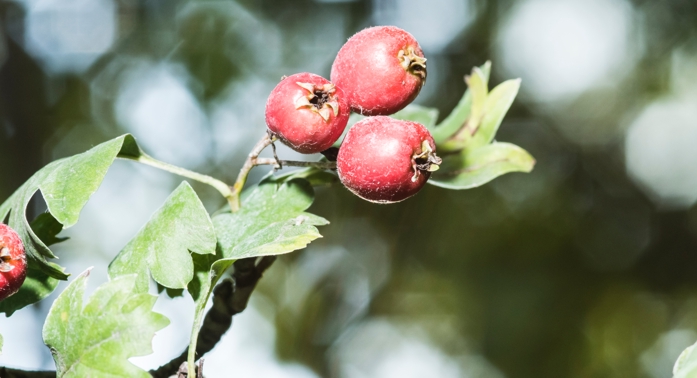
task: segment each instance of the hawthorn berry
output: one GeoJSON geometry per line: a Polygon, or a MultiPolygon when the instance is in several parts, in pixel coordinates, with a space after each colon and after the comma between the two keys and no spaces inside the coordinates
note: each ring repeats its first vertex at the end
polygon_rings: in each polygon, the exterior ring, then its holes
{"type": "Polygon", "coordinates": [[[22,285],[26,277],[27,262],[23,244],[19,236],[13,229],[6,225],[0,223],[0,301],[16,293],[22,285]]]}
{"type": "Polygon", "coordinates": [[[385,116],[367,117],[356,123],[348,132],[339,150],[337,161],[337,168],[340,180],[348,189],[360,197],[372,202],[381,203],[391,203],[401,201],[414,195],[423,187],[433,171],[437,170],[442,160],[435,153],[436,147],[433,139],[428,130],[420,123],[398,120],[385,116]]]}
{"type": "Polygon", "coordinates": [[[274,89],[267,100],[265,117],[269,130],[277,135],[281,141],[296,151],[307,154],[320,152],[329,148],[342,134],[347,124],[350,113],[350,107],[341,89],[321,76],[309,73],[299,73],[284,78],[274,89]]]}
{"type": "Polygon", "coordinates": [[[402,109],[416,98],[426,80],[426,60],[419,44],[411,34],[395,26],[379,26],[365,29],[352,36],[339,51],[331,69],[331,80],[345,91],[353,111],[365,115],[390,115],[402,109]]]}

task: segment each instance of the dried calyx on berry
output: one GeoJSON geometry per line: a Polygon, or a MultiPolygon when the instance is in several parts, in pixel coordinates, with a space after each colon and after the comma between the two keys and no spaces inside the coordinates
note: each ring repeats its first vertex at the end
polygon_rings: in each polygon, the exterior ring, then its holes
{"type": "Polygon", "coordinates": [[[0,243],[0,273],[4,273],[12,271],[16,267],[11,262],[16,259],[10,254],[9,248],[0,243]]]}
{"type": "Polygon", "coordinates": [[[334,84],[329,83],[322,85],[316,85],[309,83],[305,83],[297,82],[296,84],[308,92],[305,96],[299,96],[295,102],[296,109],[306,108],[318,114],[327,122],[329,122],[331,115],[337,116],[340,108],[339,103],[334,96],[336,89],[334,84]]]}
{"type": "Polygon", "coordinates": [[[420,153],[415,152],[412,158],[412,165],[414,172],[414,176],[412,177],[412,181],[417,181],[421,171],[428,172],[434,172],[438,170],[442,161],[442,159],[436,155],[435,151],[428,140],[423,140],[420,153]]]}
{"type": "Polygon", "coordinates": [[[417,54],[413,46],[409,46],[405,48],[400,50],[397,56],[403,69],[408,72],[414,75],[422,78],[421,86],[424,85],[427,74],[426,67],[426,63],[427,59],[421,55],[417,54]]]}

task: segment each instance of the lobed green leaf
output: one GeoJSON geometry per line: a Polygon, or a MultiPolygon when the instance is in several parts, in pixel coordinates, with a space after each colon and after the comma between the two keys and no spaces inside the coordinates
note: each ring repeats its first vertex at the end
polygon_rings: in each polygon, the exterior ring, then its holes
{"type": "Polygon", "coordinates": [[[131,241],[126,245],[109,266],[109,275],[113,278],[128,274],[136,274],[136,289],[140,292],[147,292],[149,280],[148,270],[156,282],[168,288],[177,289],[185,289],[194,276],[194,264],[190,251],[199,254],[215,254],[216,238],[212,222],[199,198],[187,182],[182,182],[179,186],[168,198],[163,205],[131,241]]]}
{"type": "Polygon", "coordinates": [[[325,219],[308,213],[303,213],[296,217],[285,221],[272,223],[253,234],[232,248],[225,258],[237,260],[243,258],[281,254],[304,248],[308,244],[321,236],[315,226],[321,226],[329,223],[325,219]]]}
{"type": "Polygon", "coordinates": [[[196,307],[189,351],[195,350],[195,345],[207,302],[213,288],[221,276],[237,259],[251,257],[281,254],[304,248],[307,244],[321,236],[316,227],[329,224],[324,218],[305,212],[314,200],[314,190],[307,180],[285,176],[279,177],[268,176],[248,195],[244,197],[241,209],[234,214],[228,211],[218,213],[212,218],[218,241],[216,255],[194,255],[195,277],[189,285],[188,289],[194,299],[196,307]]]}
{"type": "Polygon", "coordinates": [[[251,194],[247,196],[240,211],[235,213],[227,212],[220,213],[212,218],[218,240],[218,251],[220,259],[211,264],[212,274],[219,276],[237,259],[287,253],[306,247],[311,241],[321,237],[316,227],[328,224],[327,219],[305,212],[314,201],[314,192],[309,182],[303,179],[295,178],[289,180],[269,176],[260,183],[251,194]]]}
{"type": "Polygon", "coordinates": [[[44,298],[54,289],[57,283],[52,280],[66,280],[68,276],[58,264],[48,261],[56,257],[47,245],[62,240],[55,237],[58,231],[73,226],[78,220],[80,212],[93,193],[98,189],[108,169],[119,154],[125,153],[136,156],[140,153],[134,138],[127,134],[101,144],[81,154],[52,162],[37,172],[8,198],[0,207],[0,219],[8,219],[8,225],[18,233],[24,244],[31,275],[18,294],[14,294],[15,300],[2,302],[2,311],[9,314],[24,306],[44,298]],[[37,222],[30,225],[26,217],[27,205],[37,191],[40,191],[46,203],[52,219],[48,224],[43,224],[48,218],[37,218],[37,222]],[[38,233],[50,225],[53,236],[45,241],[38,233]]]}
{"type": "Polygon", "coordinates": [[[243,241],[252,237],[257,232],[275,223],[295,218],[310,206],[314,199],[314,192],[311,185],[306,180],[296,179],[280,182],[272,177],[268,177],[260,183],[258,187],[247,197],[240,211],[233,213],[228,212],[220,213],[213,217],[213,221],[224,258],[233,257],[232,249],[243,241]]]}
{"type": "Polygon", "coordinates": [[[529,172],[534,168],[535,160],[527,151],[515,145],[507,143],[495,143],[472,150],[465,150],[458,154],[444,156],[440,170],[434,172],[428,182],[433,185],[449,189],[468,189],[480,186],[492,180],[497,177],[510,172],[529,172]]]}
{"type": "Polygon", "coordinates": [[[122,276],[99,286],[83,308],[83,298],[89,270],[77,277],[56,300],[50,310],[43,328],[43,340],[50,349],[56,364],[56,376],[61,378],[78,377],[139,377],[148,378],[150,374],[130,363],[129,358],[152,353],[151,341],[155,333],[169,324],[168,319],[161,314],[153,312],[152,308],[157,298],[149,294],[139,292],[136,288],[135,276],[122,276]]]}

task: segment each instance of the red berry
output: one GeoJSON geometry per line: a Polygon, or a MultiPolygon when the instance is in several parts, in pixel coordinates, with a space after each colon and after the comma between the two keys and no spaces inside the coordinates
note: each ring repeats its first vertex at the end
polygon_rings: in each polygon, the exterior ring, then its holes
{"type": "Polygon", "coordinates": [[[393,26],[380,26],[362,30],[349,39],[339,51],[331,69],[331,80],[345,91],[353,111],[365,115],[390,115],[402,109],[416,98],[426,80],[426,60],[418,43],[410,33],[393,26]]]}
{"type": "Polygon", "coordinates": [[[22,285],[26,277],[27,262],[23,244],[19,236],[13,229],[6,225],[0,223],[0,301],[16,293],[22,285]]]}
{"type": "Polygon", "coordinates": [[[338,173],[341,181],[349,190],[368,201],[380,203],[389,203],[401,201],[414,195],[423,187],[432,172],[438,169],[441,159],[435,155],[436,146],[428,130],[420,123],[398,120],[385,116],[367,117],[354,125],[347,134],[339,150],[337,162],[338,173]]]}
{"type": "Polygon", "coordinates": [[[320,152],[329,148],[342,134],[347,124],[350,113],[350,109],[342,90],[329,81],[317,75],[309,73],[298,73],[285,78],[274,88],[267,101],[266,108],[266,122],[269,130],[276,134],[280,140],[296,151],[307,154],[320,152]]]}

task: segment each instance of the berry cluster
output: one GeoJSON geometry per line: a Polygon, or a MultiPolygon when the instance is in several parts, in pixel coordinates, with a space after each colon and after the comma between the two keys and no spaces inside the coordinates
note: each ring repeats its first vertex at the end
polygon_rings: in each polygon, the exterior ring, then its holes
{"type": "Polygon", "coordinates": [[[340,180],[353,193],[371,202],[390,203],[401,201],[414,195],[423,187],[432,172],[438,169],[441,159],[435,154],[436,146],[428,130],[419,123],[393,119],[387,116],[404,108],[416,98],[426,80],[426,60],[418,43],[408,32],[394,26],[381,26],[366,29],[352,36],[339,51],[331,69],[331,81],[310,73],[299,73],[284,78],[271,92],[266,105],[266,120],[269,130],[288,146],[301,153],[310,154],[325,151],[335,143],[346,128],[351,111],[368,116],[354,125],[343,140],[337,156],[337,169],[340,180]]]}

